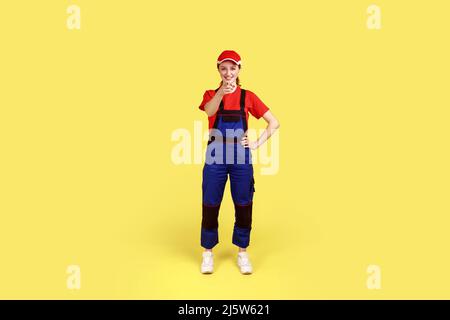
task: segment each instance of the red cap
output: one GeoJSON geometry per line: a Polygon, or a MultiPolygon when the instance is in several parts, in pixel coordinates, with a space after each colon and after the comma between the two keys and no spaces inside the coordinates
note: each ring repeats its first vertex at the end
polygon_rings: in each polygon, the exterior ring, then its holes
{"type": "Polygon", "coordinates": [[[219,56],[217,60],[217,64],[219,64],[223,62],[224,61],[228,60],[232,61],[238,65],[242,64],[241,63],[241,59],[238,53],[232,50],[224,50],[219,56]]]}

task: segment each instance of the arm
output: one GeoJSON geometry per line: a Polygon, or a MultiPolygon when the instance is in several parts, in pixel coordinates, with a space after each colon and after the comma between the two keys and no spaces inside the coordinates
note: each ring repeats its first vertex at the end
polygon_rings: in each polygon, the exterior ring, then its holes
{"type": "Polygon", "coordinates": [[[228,82],[224,84],[222,84],[222,86],[217,91],[214,96],[209,102],[205,104],[204,109],[208,116],[209,117],[215,114],[216,113],[222,99],[224,95],[230,93],[234,92],[237,87],[235,82],[232,83],[228,82]]]}
{"type": "Polygon", "coordinates": [[[264,119],[267,123],[268,124],[266,128],[262,133],[258,139],[257,141],[248,141],[247,136],[244,136],[242,140],[241,139],[241,144],[246,145],[251,149],[256,149],[267,141],[275,132],[280,126],[279,122],[276,117],[272,114],[270,110],[266,111],[263,116],[264,119]]]}
{"type": "Polygon", "coordinates": [[[206,103],[204,107],[205,111],[209,117],[215,114],[216,113],[221,101],[223,96],[223,92],[220,90],[218,90],[215,94],[213,98],[207,103],[206,103]]]}

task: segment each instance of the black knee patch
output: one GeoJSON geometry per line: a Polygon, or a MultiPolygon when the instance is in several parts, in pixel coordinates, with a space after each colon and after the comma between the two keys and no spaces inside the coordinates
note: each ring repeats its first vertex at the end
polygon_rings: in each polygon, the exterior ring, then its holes
{"type": "Polygon", "coordinates": [[[202,214],[202,228],[209,229],[214,229],[218,228],[218,217],[220,206],[221,205],[215,206],[209,206],[203,205],[202,214]]]}
{"type": "Polygon", "coordinates": [[[239,205],[235,204],[235,223],[237,227],[244,228],[251,228],[252,220],[252,202],[251,202],[247,205],[239,205]]]}

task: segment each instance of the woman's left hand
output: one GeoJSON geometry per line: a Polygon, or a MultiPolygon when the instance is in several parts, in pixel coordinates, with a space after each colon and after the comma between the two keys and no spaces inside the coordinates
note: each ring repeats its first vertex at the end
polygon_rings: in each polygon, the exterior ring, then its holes
{"type": "Polygon", "coordinates": [[[241,145],[252,150],[254,150],[258,148],[258,146],[256,142],[254,141],[249,141],[247,137],[248,136],[244,136],[241,140],[241,145]]]}

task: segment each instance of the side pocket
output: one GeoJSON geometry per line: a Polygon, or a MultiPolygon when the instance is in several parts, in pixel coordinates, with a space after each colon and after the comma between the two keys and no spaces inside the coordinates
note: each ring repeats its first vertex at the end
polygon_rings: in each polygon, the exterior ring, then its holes
{"type": "Polygon", "coordinates": [[[253,176],[252,181],[252,191],[255,192],[255,180],[253,176]]]}

